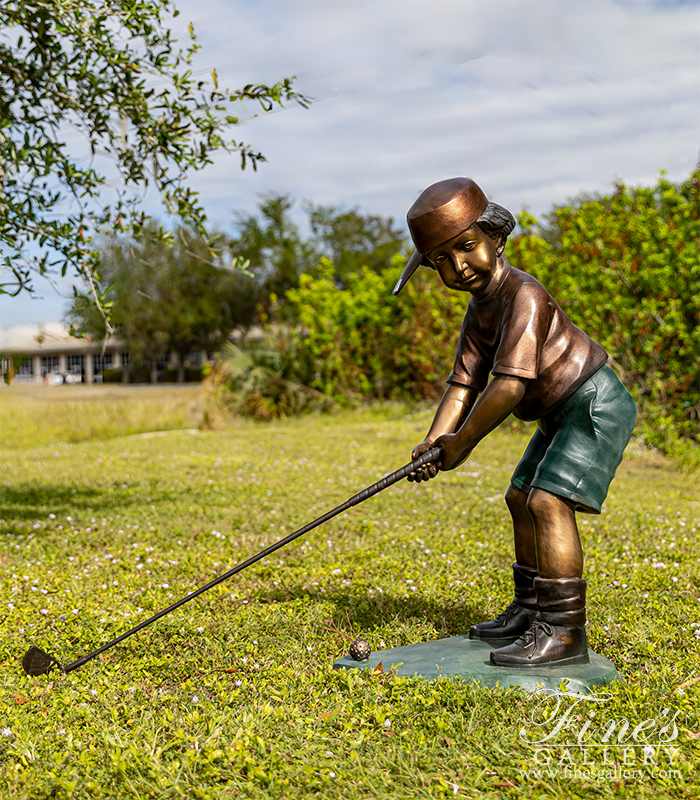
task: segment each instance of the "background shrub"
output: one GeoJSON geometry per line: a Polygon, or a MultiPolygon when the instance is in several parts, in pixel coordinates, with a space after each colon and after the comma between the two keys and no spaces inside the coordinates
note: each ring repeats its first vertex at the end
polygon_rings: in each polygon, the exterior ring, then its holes
{"type": "MultiPolygon", "coordinates": [[[[673,184],[662,176],[654,187],[633,189],[619,182],[608,196],[579,198],[549,214],[541,225],[527,210],[519,214],[520,232],[507,243],[506,258],[515,266],[539,278],[576,324],[601,344],[640,406],[641,431],[649,443],[667,449],[682,436],[697,441],[700,415],[700,171],[696,170],[683,184],[673,184]]],[[[405,257],[398,254],[384,270],[363,268],[339,282],[333,263],[323,258],[319,267],[300,276],[299,286],[286,293],[285,316],[298,321],[292,333],[278,339],[278,348],[288,354],[294,349],[290,378],[312,387],[342,403],[382,399],[435,401],[440,397],[454,357],[459,330],[470,296],[446,290],[432,271],[420,269],[397,298],[390,293],[405,264],[405,257]]]]}

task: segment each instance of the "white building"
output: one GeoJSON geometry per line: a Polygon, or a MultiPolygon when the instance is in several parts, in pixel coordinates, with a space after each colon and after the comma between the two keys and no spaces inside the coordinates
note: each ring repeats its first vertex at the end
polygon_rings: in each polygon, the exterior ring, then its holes
{"type": "Polygon", "coordinates": [[[45,381],[47,376],[56,375],[71,376],[75,382],[93,383],[100,380],[104,369],[119,369],[128,365],[128,353],[118,339],[111,338],[104,344],[70,336],[68,325],[61,323],[45,323],[20,325],[0,328],[0,353],[2,357],[2,374],[10,379],[40,382],[45,381]]]}
{"type": "MultiPolygon", "coordinates": [[[[70,335],[68,326],[62,322],[0,327],[0,381],[11,382],[15,380],[53,383],[61,380],[57,375],[70,382],[81,382],[88,383],[101,382],[103,370],[122,370],[130,366],[129,352],[118,338],[110,337],[105,343],[76,338],[70,335]]],[[[159,361],[155,367],[160,380],[166,371],[177,372],[180,358],[174,351],[159,361]]],[[[184,358],[183,367],[197,369],[208,359],[208,352],[194,347],[184,358]]],[[[257,341],[263,338],[263,331],[255,326],[248,332],[247,341],[257,341]]],[[[240,341],[240,335],[233,334],[232,341],[240,341]]],[[[170,379],[166,374],[166,380],[177,380],[174,376],[170,379]]]]}

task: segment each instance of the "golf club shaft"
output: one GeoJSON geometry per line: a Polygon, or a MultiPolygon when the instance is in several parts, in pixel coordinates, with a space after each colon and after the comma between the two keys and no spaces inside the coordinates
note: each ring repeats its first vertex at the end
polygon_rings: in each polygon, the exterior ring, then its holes
{"type": "Polygon", "coordinates": [[[442,454],[442,448],[438,446],[431,449],[411,462],[355,495],[340,505],[266,548],[193,592],[94,651],[61,668],[66,673],[78,668],[102,653],[207,591],[288,544],[294,540],[350,508],[362,502],[401,480],[417,469],[427,464],[438,460],[442,454]]]}

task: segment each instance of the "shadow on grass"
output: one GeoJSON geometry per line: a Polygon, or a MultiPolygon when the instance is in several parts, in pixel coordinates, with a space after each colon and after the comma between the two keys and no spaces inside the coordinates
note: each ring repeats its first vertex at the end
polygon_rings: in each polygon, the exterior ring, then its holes
{"type": "MultiPolygon", "coordinates": [[[[250,593],[245,608],[304,603],[323,605],[324,611],[310,625],[336,643],[338,657],[344,654],[352,640],[362,635],[375,640],[386,634],[378,630],[387,627],[405,638],[404,644],[468,634],[470,625],[485,619],[479,603],[421,597],[403,597],[387,593],[374,597],[364,594],[359,587],[350,592],[335,590],[317,593],[298,586],[263,596],[250,593]],[[333,609],[328,618],[329,603],[333,609]]],[[[151,678],[164,677],[168,684],[184,680],[196,672],[209,671],[212,660],[223,663],[227,672],[247,672],[235,656],[240,631],[221,630],[217,633],[218,647],[201,641],[185,609],[155,624],[150,630],[139,634],[98,659],[91,669],[99,669],[98,664],[128,664],[135,657],[148,653],[148,673],[151,678]]],[[[162,609],[155,606],[142,611],[143,618],[101,627],[89,624],[89,620],[70,620],[67,628],[64,617],[53,620],[26,638],[26,644],[37,643],[65,663],[81,657],[124,633],[126,629],[162,609]]],[[[271,648],[276,638],[295,634],[296,622],[286,616],[283,628],[279,623],[279,613],[270,608],[269,619],[259,617],[248,632],[250,639],[254,635],[265,641],[266,633],[270,633],[270,642],[263,647],[271,648]]],[[[217,630],[216,616],[230,617],[232,606],[213,599],[208,607],[211,614],[210,629],[217,630]]],[[[310,619],[305,619],[304,626],[308,633],[310,619]]],[[[18,651],[15,655],[18,661],[23,653],[18,651]]],[[[240,608],[242,600],[233,603],[240,608]]]]}
{"type": "MultiPolygon", "coordinates": [[[[88,512],[96,516],[104,516],[134,505],[143,505],[143,498],[137,497],[127,491],[115,489],[77,487],[73,488],[60,484],[43,483],[27,485],[23,487],[11,486],[0,489],[0,503],[2,507],[2,517],[7,521],[32,520],[48,516],[51,512],[57,516],[69,515],[76,516],[88,512]]],[[[152,500],[151,504],[167,501],[161,497],[152,500]]]]}
{"type": "Polygon", "coordinates": [[[471,625],[492,618],[484,614],[483,603],[456,601],[452,598],[441,601],[422,595],[404,597],[387,593],[372,595],[363,592],[358,588],[348,591],[334,589],[323,592],[315,591],[300,586],[274,592],[266,592],[264,597],[249,596],[249,600],[260,604],[302,601],[330,603],[334,606],[332,625],[339,633],[353,638],[360,633],[397,622],[405,624],[428,623],[443,637],[467,634],[471,625]]]}

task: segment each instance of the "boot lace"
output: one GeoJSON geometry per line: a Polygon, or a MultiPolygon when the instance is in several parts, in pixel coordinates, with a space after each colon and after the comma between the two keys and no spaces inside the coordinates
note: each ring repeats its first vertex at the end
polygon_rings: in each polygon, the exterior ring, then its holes
{"type": "Polygon", "coordinates": [[[528,656],[529,659],[538,651],[538,642],[541,636],[553,636],[553,629],[549,624],[541,620],[535,620],[531,627],[517,640],[517,644],[524,648],[534,643],[533,651],[528,656]]]}
{"type": "Polygon", "coordinates": [[[518,614],[522,609],[516,602],[511,602],[504,612],[501,612],[493,621],[497,623],[500,623],[502,627],[506,626],[510,618],[511,618],[518,614]]]}

